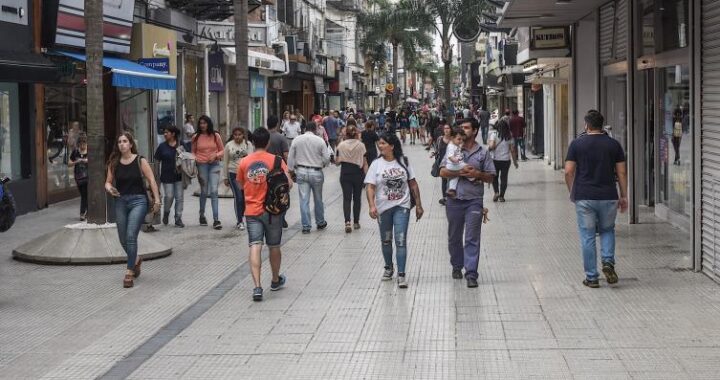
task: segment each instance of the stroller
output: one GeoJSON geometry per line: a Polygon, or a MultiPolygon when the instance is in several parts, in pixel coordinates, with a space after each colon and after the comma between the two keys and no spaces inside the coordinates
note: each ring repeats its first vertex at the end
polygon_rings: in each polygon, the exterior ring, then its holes
{"type": "Polygon", "coordinates": [[[6,176],[5,178],[0,178],[0,232],[4,232],[10,229],[14,223],[16,218],[16,205],[13,197],[7,186],[10,181],[6,176]]]}

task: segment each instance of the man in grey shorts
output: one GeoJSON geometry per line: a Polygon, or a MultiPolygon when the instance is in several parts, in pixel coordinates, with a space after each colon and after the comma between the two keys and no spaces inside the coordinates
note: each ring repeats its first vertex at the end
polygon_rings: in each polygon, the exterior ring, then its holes
{"type": "MultiPolygon", "coordinates": [[[[250,250],[249,255],[249,261],[252,275],[255,286],[252,297],[254,301],[261,301],[263,297],[263,289],[261,285],[261,252],[263,243],[267,244],[270,253],[269,257],[272,273],[272,277],[270,289],[274,291],[279,290],[285,285],[286,279],[285,275],[280,274],[281,256],[282,223],[284,215],[274,215],[265,210],[265,200],[268,187],[267,179],[275,164],[276,156],[265,151],[270,139],[270,134],[267,129],[259,128],[252,133],[251,140],[255,147],[255,151],[242,159],[238,167],[236,180],[242,186],[246,205],[245,213],[250,250]]],[[[290,179],[288,168],[284,161],[280,160],[283,170],[290,179]]],[[[292,180],[289,184],[292,188],[292,180]]]]}

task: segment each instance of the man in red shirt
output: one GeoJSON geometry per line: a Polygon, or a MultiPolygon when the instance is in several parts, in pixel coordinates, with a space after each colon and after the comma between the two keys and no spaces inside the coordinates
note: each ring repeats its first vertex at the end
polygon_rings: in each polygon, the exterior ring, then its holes
{"type": "Polygon", "coordinates": [[[527,161],[525,146],[525,139],[524,137],[526,125],[525,119],[519,115],[519,110],[514,110],[511,117],[509,122],[512,135],[516,145],[516,151],[521,152],[521,158],[523,161],[527,161]]]}
{"type": "MultiPolygon", "coordinates": [[[[253,301],[261,301],[263,297],[263,289],[260,282],[261,272],[261,252],[264,241],[268,246],[270,254],[269,256],[272,273],[271,291],[279,290],[285,285],[286,279],[285,275],[280,274],[282,227],[283,215],[272,215],[265,210],[265,200],[268,187],[267,179],[268,175],[273,169],[276,156],[265,151],[270,139],[270,134],[266,128],[258,128],[252,134],[251,140],[255,147],[255,151],[241,160],[238,166],[236,179],[243,189],[246,207],[245,212],[250,250],[249,259],[254,284],[253,301]]],[[[282,169],[290,179],[286,163],[281,160],[282,169]]],[[[289,180],[291,188],[293,182],[289,180]]]]}

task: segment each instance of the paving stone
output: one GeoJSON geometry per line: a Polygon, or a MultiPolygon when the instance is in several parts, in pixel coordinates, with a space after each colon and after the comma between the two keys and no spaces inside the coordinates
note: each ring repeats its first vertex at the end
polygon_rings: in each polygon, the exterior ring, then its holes
{"type": "MultiPolygon", "coordinates": [[[[589,289],[581,285],[583,274],[573,209],[567,198],[561,175],[538,162],[528,162],[511,172],[506,204],[487,202],[491,223],[484,225],[480,265],[480,287],[474,290],[451,278],[447,252],[445,211],[438,203],[440,180],[418,174],[426,215],[420,222],[410,221],[407,270],[410,289],[398,289],[394,282],[379,281],[384,267],[376,224],[363,209],[360,230],[344,234],[337,168],[326,169],[327,231],[298,234],[298,207],[290,209],[283,251],[283,269],[289,280],[285,290],[267,293],[263,303],[251,302],[252,283],[246,271],[233,273],[247,261],[247,234],[227,228],[219,232],[193,225],[197,200],[186,201],[186,229],[163,228],[153,235],[160,242],[173,244],[173,256],[148,264],[134,289],[121,289],[122,266],[88,267],[43,267],[11,261],[9,248],[0,248],[6,263],[0,266],[0,378],[96,379],[112,368],[134,379],[359,379],[594,379],[716,379],[720,369],[720,297],[718,286],[703,275],[677,269],[687,264],[689,236],[662,222],[633,225],[618,220],[618,285],[589,289]],[[157,338],[168,339],[158,346],[145,345],[157,338]],[[179,319],[184,327],[172,329],[179,319]]],[[[2,236],[9,246],[17,246],[74,218],[76,203],[70,202],[20,217],[14,230],[2,236]]],[[[407,149],[417,173],[430,173],[424,149],[411,147],[407,149]]],[[[221,201],[221,218],[227,226],[233,217],[229,199],[221,201]]],[[[263,284],[269,283],[269,265],[263,262],[263,284]]],[[[292,203],[297,206],[297,192],[293,190],[292,203]]]]}

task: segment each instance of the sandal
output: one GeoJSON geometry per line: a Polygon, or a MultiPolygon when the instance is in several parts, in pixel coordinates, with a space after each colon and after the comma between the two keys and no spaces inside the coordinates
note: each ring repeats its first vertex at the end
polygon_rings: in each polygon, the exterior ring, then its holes
{"type": "Polygon", "coordinates": [[[131,274],[126,274],[123,280],[123,287],[126,288],[132,288],[134,285],[133,279],[133,275],[131,274]]]}
{"type": "Polygon", "coordinates": [[[134,277],[137,278],[140,276],[141,272],[142,257],[138,256],[136,263],[133,270],[134,274],[134,277]]]}
{"type": "Polygon", "coordinates": [[[345,232],[347,233],[351,233],[352,231],[352,226],[350,222],[346,222],[345,225],[345,232]]]}
{"type": "Polygon", "coordinates": [[[483,208],[483,214],[482,212],[483,218],[483,224],[487,224],[490,220],[488,216],[489,214],[489,209],[485,208],[483,208]]]}

